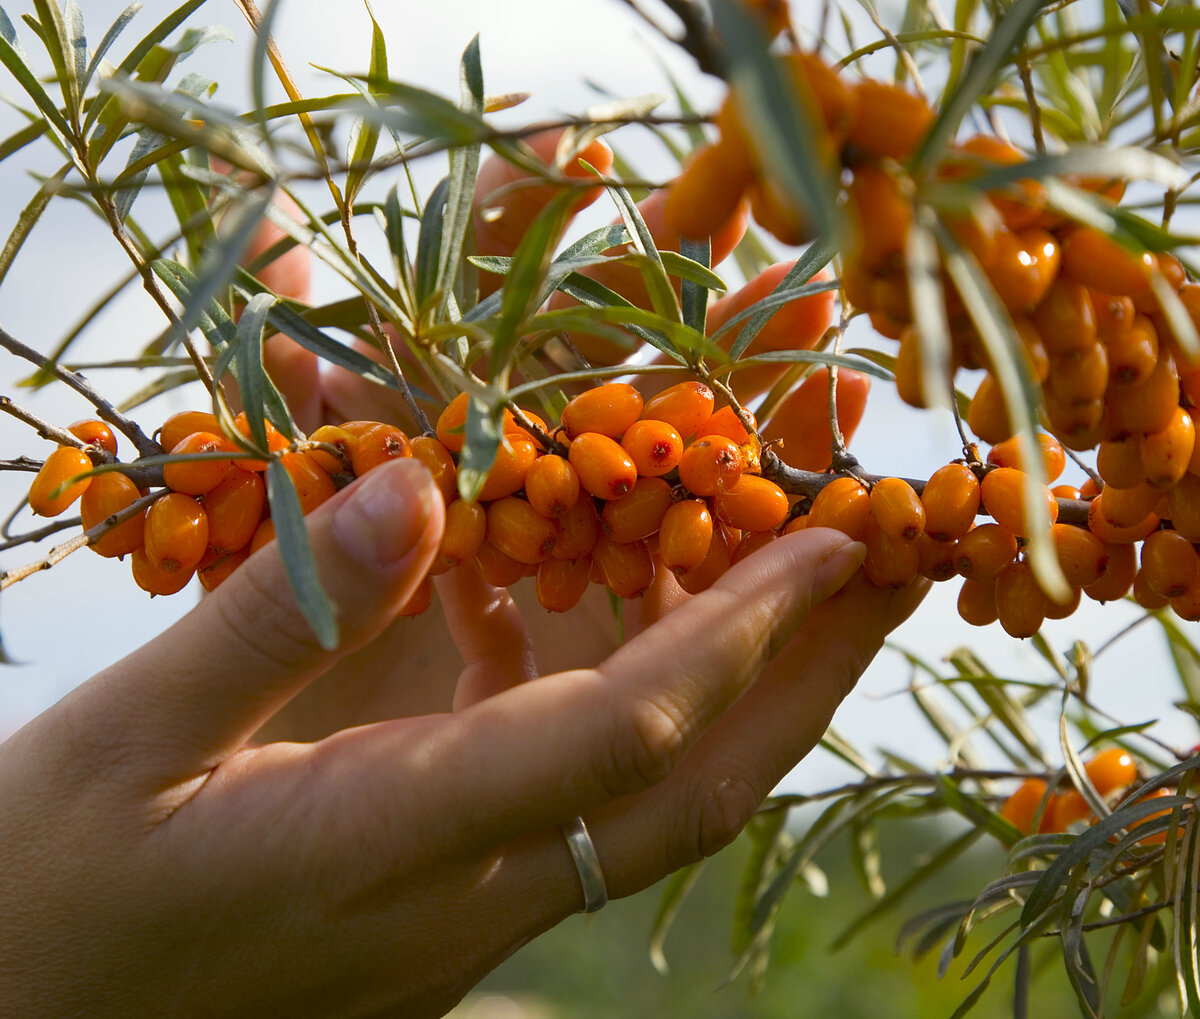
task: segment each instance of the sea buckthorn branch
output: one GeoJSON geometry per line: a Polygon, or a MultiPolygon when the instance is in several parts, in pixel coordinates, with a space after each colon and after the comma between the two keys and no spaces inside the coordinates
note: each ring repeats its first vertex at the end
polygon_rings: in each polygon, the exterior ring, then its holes
{"type": "Polygon", "coordinates": [[[37,351],[18,340],[0,326],[0,346],[12,353],[49,372],[85,398],[92,405],[103,420],[116,428],[130,440],[141,455],[146,456],[163,453],[162,448],[154,440],[147,436],[137,423],[122,413],[79,374],[45,357],[37,351]]]}
{"type": "Polygon", "coordinates": [[[54,534],[64,530],[80,527],[82,521],[80,516],[61,518],[36,530],[12,537],[8,537],[0,543],[0,552],[26,544],[37,543],[54,534]]]}
{"type": "Polygon", "coordinates": [[[64,445],[73,446],[82,450],[94,451],[101,462],[110,462],[114,457],[106,451],[90,446],[67,430],[54,426],[16,404],[8,396],[0,394],[0,410],[31,426],[40,437],[64,445]]]}

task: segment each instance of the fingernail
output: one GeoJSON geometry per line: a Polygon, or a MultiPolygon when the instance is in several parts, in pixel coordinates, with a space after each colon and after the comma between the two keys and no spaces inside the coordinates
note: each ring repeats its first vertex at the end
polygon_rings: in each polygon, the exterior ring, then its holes
{"type": "Polygon", "coordinates": [[[429,518],[433,491],[428,472],[422,464],[413,460],[399,460],[376,467],[359,481],[345,502],[337,508],[332,523],[333,533],[349,554],[368,566],[384,566],[394,563],[408,553],[420,539],[429,518]]]}
{"type": "Polygon", "coordinates": [[[860,542],[850,541],[839,548],[822,561],[815,571],[812,589],[812,600],[814,604],[825,600],[832,596],[846,584],[863,563],[866,553],[866,546],[860,542]]]}

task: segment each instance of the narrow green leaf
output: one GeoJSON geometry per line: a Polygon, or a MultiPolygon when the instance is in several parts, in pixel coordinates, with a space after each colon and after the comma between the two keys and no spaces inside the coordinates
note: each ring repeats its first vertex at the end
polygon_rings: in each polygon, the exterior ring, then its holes
{"type": "Polygon", "coordinates": [[[108,51],[133,18],[142,8],[143,4],[138,0],[133,0],[121,13],[109,28],[95,49],[89,62],[80,76],[80,89],[81,93],[85,92],[92,79],[99,69],[108,51]]]}
{"type": "Polygon", "coordinates": [[[260,128],[263,141],[272,149],[274,144],[272,137],[268,131],[266,122],[261,113],[267,105],[265,94],[266,88],[267,66],[269,62],[269,48],[272,41],[272,26],[281,4],[278,0],[269,0],[255,31],[255,42],[252,55],[251,82],[253,106],[260,128]]]}
{"type": "Polygon", "coordinates": [[[827,351],[797,350],[781,350],[779,351],[768,351],[749,357],[745,357],[736,362],[737,367],[770,364],[807,363],[843,367],[886,381],[892,378],[890,373],[868,360],[843,354],[837,354],[827,351]]]}
{"type": "Polygon", "coordinates": [[[673,873],[668,880],[661,896],[652,926],[649,953],[651,963],[660,974],[667,975],[669,968],[663,949],[666,936],[680,908],[700,877],[706,861],[702,860],[673,873]]]}
{"type": "Polygon", "coordinates": [[[237,352],[239,393],[250,432],[250,438],[259,449],[268,449],[268,443],[264,420],[264,401],[267,382],[262,357],[263,332],[270,310],[277,300],[272,294],[256,294],[250,301],[244,310],[237,327],[237,352]]]}
{"type": "MultiPolygon", "coordinates": [[[[357,120],[348,147],[348,167],[344,189],[345,200],[351,207],[366,177],[378,143],[379,133],[377,125],[370,125],[357,120]]],[[[375,17],[369,2],[363,1],[372,25],[372,37],[369,69],[370,77],[375,80],[386,80],[388,76],[388,62],[385,36],[375,17]]],[[[375,94],[368,89],[368,99],[375,94]]]]}
{"type": "Polygon", "coordinates": [[[72,133],[69,124],[30,69],[7,38],[0,36],[0,61],[10,72],[44,116],[55,128],[63,139],[71,139],[72,133]]]}
{"type": "Polygon", "coordinates": [[[421,224],[418,234],[416,258],[416,295],[418,304],[423,305],[436,290],[440,263],[444,216],[450,181],[447,176],[437,184],[426,203],[421,216],[421,224]]]}
{"type": "MultiPolygon", "coordinates": [[[[705,332],[708,297],[708,289],[689,279],[684,279],[682,283],[681,308],[684,323],[701,332],[705,332]]],[[[681,242],[681,255],[685,258],[707,268],[711,261],[711,246],[708,238],[698,242],[684,237],[681,242]]]]}
{"type": "Polygon", "coordinates": [[[464,443],[459,465],[458,478],[458,489],[460,497],[469,502],[476,499],[494,462],[501,439],[502,404],[497,403],[494,407],[477,397],[469,399],[465,428],[464,443]]]}
{"type": "Polygon", "coordinates": [[[267,492],[280,553],[290,585],[302,614],[312,629],[322,648],[333,652],[341,641],[333,604],[321,584],[296,490],[286,469],[278,459],[268,461],[266,474],[267,492]]]}
{"type": "Polygon", "coordinates": [[[0,162],[13,154],[44,135],[48,128],[44,119],[39,118],[32,123],[14,133],[0,143],[0,162]]]}
{"type": "MultiPolygon", "coordinates": [[[[39,30],[39,35],[54,67],[54,76],[58,84],[67,118],[73,122],[78,112],[78,83],[75,73],[75,62],[71,46],[71,31],[66,24],[63,13],[56,0],[33,0],[38,16],[36,26],[39,30]]],[[[30,17],[26,14],[25,21],[32,25],[30,17]]]]}

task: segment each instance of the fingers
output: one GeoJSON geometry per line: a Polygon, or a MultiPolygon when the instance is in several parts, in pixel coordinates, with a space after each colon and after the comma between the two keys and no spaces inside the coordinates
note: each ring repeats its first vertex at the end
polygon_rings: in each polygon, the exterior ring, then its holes
{"type": "Polygon", "coordinates": [[[156,768],[205,770],[245,742],[277,708],[332,664],[378,634],[413,593],[437,552],[443,524],[442,500],[425,467],[409,458],[380,465],[309,516],[309,537],[322,584],[334,604],[342,636],[337,651],[324,651],[297,608],[276,542],[262,549],[217,590],[169,630],[80,688],[68,709],[81,714],[97,751],[110,744],[149,774],[156,768]]]}
{"type": "Polygon", "coordinates": [[[781,539],[731,570],[715,585],[625,644],[600,667],[539,678],[472,706],[424,740],[415,726],[384,727],[374,734],[374,747],[359,747],[364,783],[386,787],[367,799],[377,805],[396,775],[419,769],[418,784],[408,772],[404,787],[390,795],[424,797],[429,821],[421,838],[437,851],[467,843],[481,847],[574,816],[596,805],[645,788],[666,777],[711,724],[746,690],[773,654],[791,637],[813,607],[840,588],[861,563],[863,548],[834,531],[818,529],[781,539]]]}

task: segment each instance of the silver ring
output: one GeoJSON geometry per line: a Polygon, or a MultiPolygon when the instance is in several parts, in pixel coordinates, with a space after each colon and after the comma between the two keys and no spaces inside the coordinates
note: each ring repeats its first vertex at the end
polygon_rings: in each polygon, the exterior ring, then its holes
{"type": "Polygon", "coordinates": [[[602,908],[608,901],[608,893],[603,873],[594,844],[581,817],[577,817],[560,827],[562,831],[579,877],[584,897],[584,913],[593,913],[602,908]]]}

